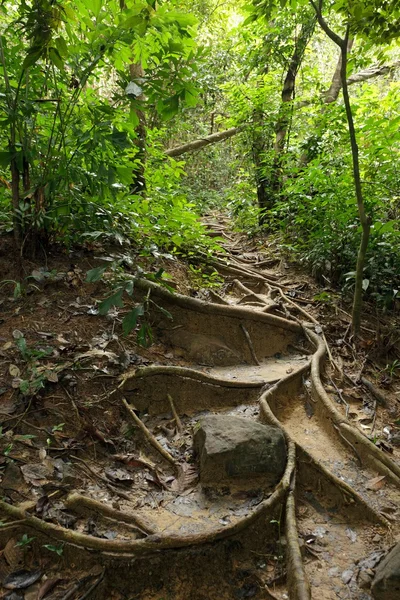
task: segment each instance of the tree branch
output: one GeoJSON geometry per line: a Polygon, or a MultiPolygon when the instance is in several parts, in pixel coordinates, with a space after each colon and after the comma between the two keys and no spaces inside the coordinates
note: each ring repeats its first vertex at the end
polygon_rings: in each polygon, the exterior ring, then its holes
{"type": "Polygon", "coordinates": [[[210,144],[213,144],[227,139],[233,136],[243,130],[243,126],[238,127],[234,127],[224,131],[215,133],[200,139],[198,139],[193,141],[174,148],[166,150],[165,153],[167,156],[174,157],[179,156],[185,153],[200,149],[210,144]]]}

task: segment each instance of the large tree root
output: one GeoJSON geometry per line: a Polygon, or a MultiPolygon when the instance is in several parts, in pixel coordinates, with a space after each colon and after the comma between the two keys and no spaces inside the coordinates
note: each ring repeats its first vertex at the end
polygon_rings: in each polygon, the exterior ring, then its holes
{"type": "Polygon", "coordinates": [[[284,475],[270,497],[263,501],[248,515],[232,524],[217,528],[209,532],[184,535],[174,534],[154,534],[142,539],[128,541],[110,540],[98,538],[62,527],[42,520],[27,513],[24,507],[14,506],[0,500],[0,514],[9,516],[15,519],[23,520],[22,526],[36,531],[62,542],[73,545],[106,553],[111,553],[129,555],[133,557],[168,549],[180,548],[209,543],[225,539],[241,532],[257,520],[273,511],[275,507],[282,502],[288,493],[295,466],[295,445],[290,442],[288,450],[288,459],[284,475]]]}
{"type": "Polygon", "coordinates": [[[309,583],[304,568],[298,537],[295,509],[295,497],[294,493],[295,483],[295,475],[287,498],[286,505],[285,523],[287,554],[286,558],[288,578],[288,588],[290,591],[290,596],[291,600],[311,600],[311,593],[309,583]]]}
{"type": "Polygon", "coordinates": [[[240,319],[246,319],[250,321],[261,322],[288,331],[299,334],[303,334],[303,328],[298,322],[289,320],[278,316],[257,312],[253,310],[242,307],[221,305],[212,303],[204,302],[195,298],[188,297],[177,293],[172,294],[171,292],[150,281],[139,279],[135,284],[137,288],[147,292],[150,291],[159,298],[164,299],[168,302],[177,306],[203,314],[209,314],[223,316],[240,319]]]}
{"type": "Polygon", "coordinates": [[[345,505],[354,504],[358,504],[362,510],[361,514],[367,519],[374,523],[379,523],[387,527],[390,525],[387,519],[373,508],[368,502],[350,486],[341,479],[337,477],[320,462],[316,460],[313,456],[302,447],[296,444],[286,429],[273,413],[270,406],[269,401],[273,401],[278,392],[279,387],[286,383],[289,378],[286,378],[266,391],[259,400],[260,404],[261,415],[264,421],[282,430],[287,440],[296,445],[299,458],[303,463],[308,464],[318,473],[331,485],[333,489],[340,490],[343,497],[343,502],[345,505]]]}
{"type": "Polygon", "coordinates": [[[387,456],[383,451],[378,448],[345,418],[341,413],[334,405],[322,384],[320,374],[320,365],[323,360],[326,353],[326,347],[322,340],[312,330],[307,333],[314,343],[316,350],[311,361],[311,375],[312,391],[315,398],[321,402],[324,408],[327,418],[331,420],[347,439],[351,443],[357,448],[358,455],[366,462],[393,481],[400,488],[400,466],[387,456]]]}
{"type": "Polygon", "coordinates": [[[153,365],[146,367],[141,367],[123,374],[120,378],[121,382],[118,388],[125,388],[126,382],[133,378],[140,378],[151,377],[157,375],[167,375],[177,377],[188,378],[205,383],[230,388],[251,389],[263,387],[264,382],[254,382],[232,381],[216,377],[198,370],[184,367],[176,366],[153,365]]]}
{"type": "Polygon", "coordinates": [[[113,508],[103,503],[77,493],[73,493],[68,496],[64,503],[67,509],[74,510],[79,514],[88,513],[92,515],[95,513],[107,518],[111,519],[119,523],[132,524],[143,534],[147,535],[156,533],[155,529],[149,522],[134,514],[124,512],[113,508]]]}

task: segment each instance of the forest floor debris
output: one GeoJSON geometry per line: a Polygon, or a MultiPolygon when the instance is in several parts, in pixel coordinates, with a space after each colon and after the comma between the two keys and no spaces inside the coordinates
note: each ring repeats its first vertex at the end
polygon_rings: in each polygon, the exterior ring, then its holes
{"type": "MultiPolygon", "coordinates": [[[[355,557],[361,561],[368,552],[382,552],[396,535],[398,520],[395,490],[388,474],[365,475],[358,467],[359,440],[342,445],[333,441],[312,395],[306,373],[311,346],[300,334],[267,362],[251,322],[240,325],[242,364],[210,366],[210,356],[236,357],[224,347],[214,347],[195,368],[187,360],[188,350],[177,352],[160,337],[149,349],[138,346],[134,336],[121,336],[122,311],[112,311],[105,317],[98,316],[96,302],[107,294],[103,283],[85,284],[84,272],[100,264],[90,252],[72,258],[55,253],[44,268],[55,276],[16,299],[5,295],[1,302],[0,351],[3,359],[0,397],[2,494],[7,503],[22,507],[1,524],[1,581],[30,583],[13,589],[21,598],[140,598],[144,599],[217,597],[222,598],[286,598],[286,568],[284,557],[288,552],[296,578],[290,590],[290,599],[307,597],[306,577],[321,593],[321,599],[344,598],[350,586],[354,598],[367,598],[366,581],[371,574],[361,575],[353,565],[355,557]],[[288,389],[279,390],[271,419],[278,418],[289,438],[304,444],[310,453],[297,456],[297,479],[302,482],[296,496],[297,509],[289,503],[286,517],[267,490],[201,490],[192,445],[197,403],[205,411],[223,409],[228,414],[258,419],[258,397],[284,382],[288,389]],[[154,536],[154,548],[168,547],[168,568],[157,555],[136,561],[144,574],[133,581],[125,574],[132,550],[154,536]],[[158,365],[159,371],[133,381],[139,392],[129,389],[125,409],[118,390],[128,370],[158,365]],[[226,540],[198,548],[192,544],[181,550],[167,544],[178,532],[189,540],[226,540]],[[142,383],[156,395],[161,388],[165,410],[156,409],[149,394],[147,407],[143,407],[142,383]],[[370,509],[370,523],[360,525],[350,507],[359,501],[370,509]],[[272,362],[279,366],[275,376],[253,375],[246,381],[243,373],[260,367],[271,373],[272,362]],[[92,546],[108,553],[100,560],[83,549],[90,537],[92,546]],[[224,534],[246,521],[246,529],[237,537],[224,534]],[[175,377],[179,382],[167,392],[164,377],[175,377]],[[252,515],[269,514],[262,528],[252,515]],[[57,540],[57,526],[70,532],[57,540]],[[297,515],[298,541],[294,532],[293,515],[297,515]],[[69,546],[72,539],[83,547],[78,551],[69,546]],[[131,596],[127,595],[122,581],[125,575],[131,596]],[[138,405],[128,404],[136,392],[138,405]],[[80,564],[82,575],[70,570],[80,564]],[[381,526],[386,520],[392,524],[391,530],[381,526]],[[351,502],[352,489],[360,498],[351,502]],[[40,583],[29,580],[36,573],[40,583]],[[287,552],[288,539],[295,540],[287,552]],[[125,557],[115,555],[125,548],[125,557]]],[[[395,366],[394,316],[379,324],[377,339],[370,327],[357,350],[348,334],[348,319],[337,301],[330,303],[314,300],[324,292],[301,273],[301,286],[296,272],[278,266],[265,277],[260,267],[277,265],[266,248],[245,241],[244,253],[235,255],[234,266],[225,270],[230,276],[218,292],[228,307],[234,304],[263,313],[262,301],[285,320],[296,309],[298,319],[308,318],[326,337],[333,359],[325,389],[338,411],[373,442],[378,451],[398,461],[400,452],[394,441],[399,431],[399,387],[395,366]]],[[[194,292],[181,262],[163,259],[163,266],[174,278],[177,291],[207,299],[207,290],[194,292]]],[[[5,249],[0,260],[4,278],[14,279],[5,249]]],[[[227,249],[235,237],[229,234],[227,249]]],[[[294,581],[289,569],[287,580],[294,581]]]]}

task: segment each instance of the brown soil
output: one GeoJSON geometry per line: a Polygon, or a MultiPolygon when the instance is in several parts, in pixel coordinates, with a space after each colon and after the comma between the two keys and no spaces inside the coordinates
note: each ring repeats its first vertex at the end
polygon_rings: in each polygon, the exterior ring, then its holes
{"type": "MultiPolygon", "coordinates": [[[[25,262],[26,278],[34,272],[36,279],[25,279],[21,297],[13,298],[14,283],[3,285],[0,300],[0,353],[1,488],[3,499],[11,505],[28,507],[29,513],[46,522],[105,541],[146,540],[146,535],[133,524],[106,518],[82,506],[68,509],[68,496],[74,491],[148,523],[158,536],[202,535],[233,527],[255,511],[272,492],[261,487],[206,490],[198,483],[196,461],[192,451],[192,431],[198,415],[205,411],[219,411],[260,419],[260,395],[278,386],[268,402],[274,417],[299,447],[297,462],[297,527],[306,571],[314,599],[352,598],[362,600],[369,598],[368,589],[361,587],[359,560],[374,551],[388,547],[398,535],[399,490],[395,479],[369,465],[364,451],[343,439],[313,394],[307,366],[314,349],[295,319],[307,320],[277,294],[274,281],[292,301],[322,323],[333,354],[348,377],[344,377],[328,363],[324,383],[332,403],[350,422],[397,462],[400,455],[396,440],[400,388],[394,369],[384,367],[396,357],[395,316],[382,323],[369,314],[363,340],[356,349],[348,333],[349,319],[337,300],[325,305],[312,300],[319,291],[312,280],[301,273],[301,283],[283,263],[257,269],[257,263],[271,257],[268,247],[243,247],[243,240],[230,236],[226,245],[237,272],[224,271],[225,285],[214,291],[195,291],[186,267],[176,260],[140,258],[131,252],[135,264],[155,272],[162,266],[172,277],[172,286],[182,294],[222,303],[229,307],[240,306],[246,312],[232,313],[201,305],[179,304],[162,294],[156,303],[173,314],[173,322],[156,308],[148,315],[156,342],[148,349],[139,346],[134,335],[123,337],[120,322],[134,303],[133,299],[104,317],[97,314],[95,304],[109,294],[105,283],[85,284],[85,272],[100,265],[117,250],[101,247],[68,255],[55,251],[42,262],[25,262]],[[178,463],[186,466],[177,471],[160,456],[131,420],[121,401],[121,392],[134,405],[139,417],[178,463]],[[382,385],[387,405],[381,406],[369,390],[349,380],[358,378],[361,373],[376,386],[382,385]],[[138,377],[138,370],[151,365],[188,367],[196,372],[192,375],[159,371],[138,377]],[[332,483],[319,464],[356,492],[352,501],[332,483]],[[177,430],[167,395],[171,396],[184,430],[177,430]],[[251,268],[267,280],[267,284],[251,276],[251,268]],[[251,293],[243,292],[233,281],[238,278],[251,293]],[[279,318],[289,320],[289,326],[280,325],[279,318]]],[[[33,527],[2,515],[0,571],[1,579],[23,567],[42,571],[42,579],[25,590],[25,598],[31,600],[54,578],[54,588],[43,597],[53,600],[65,598],[167,599],[297,598],[287,585],[284,505],[280,503],[245,529],[218,541],[148,553],[143,558],[131,553],[96,552],[48,537],[33,527]]],[[[0,280],[19,280],[11,260],[11,241],[5,239],[0,249],[0,280]]],[[[210,227],[218,231],[219,226],[211,220],[210,227]]]]}

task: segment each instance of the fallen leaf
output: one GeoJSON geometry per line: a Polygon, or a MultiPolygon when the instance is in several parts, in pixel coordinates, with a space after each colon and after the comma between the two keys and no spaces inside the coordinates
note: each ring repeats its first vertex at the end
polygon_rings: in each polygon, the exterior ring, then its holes
{"type": "Polygon", "coordinates": [[[11,364],[9,367],[9,372],[12,377],[16,378],[20,377],[21,373],[21,372],[17,365],[11,364]]]}
{"type": "Polygon", "coordinates": [[[377,491],[381,489],[385,484],[385,476],[379,476],[372,479],[367,482],[365,488],[374,491],[377,491]]]}
{"type": "Polygon", "coordinates": [[[56,372],[54,371],[49,371],[46,377],[49,382],[57,383],[58,381],[58,376],[56,372]]]}
{"type": "Polygon", "coordinates": [[[39,590],[37,598],[37,600],[42,600],[48,593],[54,589],[54,587],[62,580],[59,578],[52,578],[54,579],[49,579],[45,581],[39,590]]]}
{"type": "Polygon", "coordinates": [[[20,467],[23,474],[24,478],[27,483],[35,486],[42,485],[46,481],[50,474],[48,466],[44,464],[29,463],[20,467]]]}
{"type": "Polygon", "coordinates": [[[3,583],[3,587],[13,590],[18,589],[23,589],[28,587],[40,579],[42,575],[42,572],[38,570],[32,571],[28,571],[23,569],[14,572],[10,574],[4,579],[3,583]]]}
{"type": "Polygon", "coordinates": [[[105,475],[112,481],[117,483],[121,483],[125,485],[131,485],[134,480],[134,476],[128,472],[122,469],[107,468],[105,471],[105,475]]]}
{"type": "Polygon", "coordinates": [[[9,566],[13,569],[23,564],[24,560],[24,552],[23,547],[17,546],[18,538],[11,538],[7,543],[3,551],[4,556],[9,566]]]}

